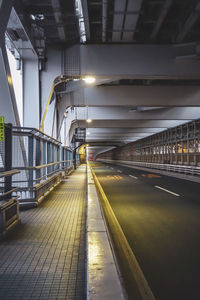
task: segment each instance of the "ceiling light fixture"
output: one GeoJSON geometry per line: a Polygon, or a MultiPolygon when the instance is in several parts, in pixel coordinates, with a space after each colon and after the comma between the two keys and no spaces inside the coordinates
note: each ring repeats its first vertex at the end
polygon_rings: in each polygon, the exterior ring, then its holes
{"type": "Polygon", "coordinates": [[[88,84],[91,84],[95,82],[96,80],[96,78],[91,76],[88,76],[82,79],[88,84]]]}
{"type": "Polygon", "coordinates": [[[87,119],[86,121],[87,123],[91,123],[93,121],[91,119],[87,119]]]}

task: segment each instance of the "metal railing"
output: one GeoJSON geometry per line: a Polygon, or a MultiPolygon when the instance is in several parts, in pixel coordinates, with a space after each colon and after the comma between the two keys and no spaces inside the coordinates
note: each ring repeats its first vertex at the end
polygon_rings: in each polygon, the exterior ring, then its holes
{"type": "Polygon", "coordinates": [[[8,170],[10,171],[5,171],[0,173],[0,237],[6,234],[9,230],[15,226],[20,222],[19,215],[19,202],[18,200],[19,196],[13,196],[13,193],[17,191],[18,187],[12,187],[12,176],[13,176],[20,173],[20,171],[18,170],[8,170]]]}
{"type": "Polygon", "coordinates": [[[62,178],[69,174],[74,168],[75,161],[79,165],[79,156],[76,150],[74,151],[66,147],[61,147],[61,142],[34,128],[20,127],[12,127],[12,124],[5,124],[5,128],[10,129],[5,132],[5,141],[0,141],[0,172],[2,172],[0,175],[0,201],[2,195],[5,197],[12,197],[19,198],[19,204],[24,205],[31,204],[36,205],[57,185],[61,182],[62,178]]]}
{"type": "Polygon", "coordinates": [[[40,200],[44,198],[48,191],[54,187],[60,182],[62,177],[70,171],[73,167],[73,159],[72,150],[61,146],[61,142],[53,138],[34,128],[29,128],[13,127],[13,150],[13,166],[21,171],[21,175],[14,176],[12,184],[19,187],[15,194],[19,196],[21,204],[35,203],[37,205],[40,200]]]}
{"type": "Polygon", "coordinates": [[[128,161],[118,160],[100,159],[99,157],[98,161],[106,162],[110,163],[114,163],[130,165],[135,166],[148,168],[162,170],[169,172],[175,172],[185,174],[185,175],[200,176],[200,167],[188,166],[178,165],[166,164],[150,163],[142,162],[128,161]]]}

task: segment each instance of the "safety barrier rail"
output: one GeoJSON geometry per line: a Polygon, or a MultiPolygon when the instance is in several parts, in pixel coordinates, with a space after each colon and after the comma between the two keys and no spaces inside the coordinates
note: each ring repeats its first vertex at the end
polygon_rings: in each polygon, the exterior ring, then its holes
{"type": "Polygon", "coordinates": [[[100,159],[99,157],[98,161],[114,163],[118,163],[135,166],[148,168],[155,169],[163,170],[169,172],[175,172],[182,173],[188,175],[196,176],[200,176],[200,167],[186,166],[180,165],[162,164],[154,163],[138,162],[130,161],[116,160],[100,159]]]}
{"type": "Polygon", "coordinates": [[[73,171],[74,167],[79,164],[80,160],[77,151],[61,146],[61,142],[34,128],[22,127],[13,127],[12,124],[5,124],[5,139],[0,142],[0,171],[7,174],[5,182],[0,175],[0,198],[1,196],[1,190],[4,197],[9,197],[11,194],[19,199],[20,205],[37,205],[51,189],[55,187],[61,180],[61,178],[66,176],[73,171]]]}
{"type": "Polygon", "coordinates": [[[20,173],[20,171],[18,170],[8,170],[10,171],[1,172],[0,175],[0,237],[4,236],[10,229],[14,227],[20,222],[19,215],[19,206],[18,195],[17,197],[13,197],[13,193],[19,188],[15,187],[12,187],[12,176],[13,176],[20,173]]]}

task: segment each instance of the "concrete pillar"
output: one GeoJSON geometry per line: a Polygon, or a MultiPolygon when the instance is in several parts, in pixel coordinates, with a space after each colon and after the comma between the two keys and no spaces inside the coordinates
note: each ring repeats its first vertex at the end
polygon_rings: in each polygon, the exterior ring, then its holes
{"type": "Polygon", "coordinates": [[[0,114],[5,117],[5,123],[11,123],[14,125],[20,126],[19,116],[18,113],[15,96],[10,70],[7,54],[5,44],[5,30],[6,30],[10,14],[12,7],[12,1],[8,0],[1,0],[0,3],[0,92],[1,90],[0,97],[0,114]]]}
{"type": "MultiPolygon", "coordinates": [[[[54,79],[62,74],[62,50],[60,49],[54,49],[48,46],[47,51],[47,61],[45,67],[45,68],[41,73],[40,79],[41,81],[41,95],[42,117],[44,113],[47,101],[48,101],[49,96],[54,79]]],[[[44,132],[48,134],[48,135],[52,135],[52,128],[54,128],[53,133],[53,137],[55,137],[56,139],[57,134],[57,130],[56,126],[57,122],[56,117],[54,118],[55,101],[52,101],[48,108],[48,109],[44,124],[44,132]],[[55,122],[55,126],[53,126],[53,122],[55,122]]]]}
{"type": "Polygon", "coordinates": [[[36,54],[32,54],[32,57],[28,57],[23,59],[23,108],[24,106],[23,112],[24,126],[27,127],[33,127],[39,129],[40,123],[40,96],[39,79],[38,58],[36,54]]]}

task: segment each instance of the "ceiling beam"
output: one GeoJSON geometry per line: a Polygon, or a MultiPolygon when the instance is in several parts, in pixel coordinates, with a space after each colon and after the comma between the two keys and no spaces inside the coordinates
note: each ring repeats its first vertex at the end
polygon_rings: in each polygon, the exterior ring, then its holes
{"type": "Polygon", "coordinates": [[[107,134],[111,134],[109,135],[116,134],[138,134],[136,133],[152,134],[156,133],[160,131],[160,129],[156,128],[121,128],[118,127],[114,128],[91,128],[87,130],[92,134],[102,134],[100,133],[107,134]]]}
{"type": "Polygon", "coordinates": [[[81,0],[82,8],[82,9],[84,20],[85,27],[86,39],[88,42],[90,39],[90,28],[89,21],[88,6],[87,0],[81,0]]]}
{"type": "Polygon", "coordinates": [[[124,15],[126,10],[126,6],[127,0],[122,1],[120,0],[115,0],[114,3],[114,11],[119,11],[124,13],[118,14],[114,14],[113,19],[113,25],[112,40],[113,42],[117,42],[121,40],[121,33],[123,25],[124,15]]]}
{"type": "Polygon", "coordinates": [[[179,107],[190,107],[194,106],[196,107],[200,106],[200,86],[95,86],[97,87],[83,88],[71,93],[61,95],[62,97],[59,103],[60,109],[63,109],[63,107],[76,106],[93,106],[98,107],[105,106],[103,107],[116,106],[124,106],[135,107],[148,106],[157,107],[155,106],[172,107],[176,106],[179,107]]]}
{"type": "Polygon", "coordinates": [[[79,120],[84,120],[88,119],[97,120],[187,120],[194,120],[199,118],[200,114],[200,107],[178,107],[168,108],[156,109],[144,111],[130,111],[130,109],[126,107],[76,107],[76,118],[79,120]]]}
{"type": "Polygon", "coordinates": [[[133,0],[128,0],[127,9],[125,17],[123,31],[122,40],[127,42],[132,41],[134,40],[134,36],[136,29],[137,23],[140,15],[141,7],[143,0],[137,0],[131,1],[133,0]],[[134,11],[138,13],[131,15],[127,13],[131,12],[134,11]],[[127,31],[130,30],[130,32],[127,31]]]}
{"type": "Polygon", "coordinates": [[[161,8],[160,13],[158,17],[157,21],[154,27],[151,35],[150,38],[151,41],[154,41],[156,38],[165,19],[168,13],[173,1],[171,0],[165,0],[165,1],[162,7],[161,8]]]}
{"type": "Polygon", "coordinates": [[[107,16],[108,4],[107,0],[102,0],[102,41],[105,43],[107,40],[107,16]]]}
{"type": "Polygon", "coordinates": [[[121,44],[101,44],[97,45],[91,44],[86,45],[77,45],[65,48],[65,75],[70,76],[81,76],[92,75],[98,78],[104,78],[115,77],[116,79],[157,79],[155,78],[164,79],[185,79],[200,78],[200,61],[197,59],[191,60],[187,62],[187,69],[184,61],[181,60],[177,62],[176,58],[179,54],[179,47],[175,47],[171,45],[143,45],[121,44]],[[76,61],[78,62],[79,74],[77,74],[77,70],[74,66],[74,62],[75,52],[77,56],[76,61]]]}
{"type": "Polygon", "coordinates": [[[183,42],[184,39],[188,33],[189,33],[193,26],[199,18],[200,14],[200,4],[199,1],[195,8],[189,16],[184,24],[182,29],[177,36],[176,41],[178,43],[183,42]]]}
{"type": "Polygon", "coordinates": [[[77,127],[84,128],[113,128],[117,127],[124,128],[163,128],[163,130],[167,128],[174,127],[182,124],[187,122],[184,120],[177,120],[179,121],[171,120],[122,120],[93,120],[93,122],[89,124],[85,121],[84,120],[82,121],[78,121],[78,123],[77,127]]]}
{"type": "Polygon", "coordinates": [[[62,41],[66,41],[66,36],[64,26],[62,24],[62,12],[60,4],[60,0],[51,0],[53,10],[56,23],[60,26],[57,27],[59,37],[62,41]]]}

